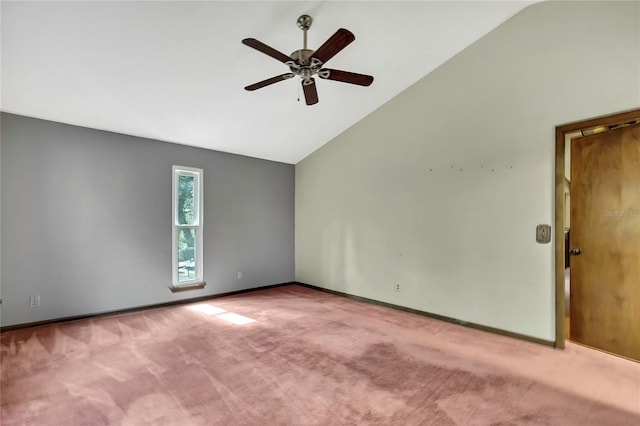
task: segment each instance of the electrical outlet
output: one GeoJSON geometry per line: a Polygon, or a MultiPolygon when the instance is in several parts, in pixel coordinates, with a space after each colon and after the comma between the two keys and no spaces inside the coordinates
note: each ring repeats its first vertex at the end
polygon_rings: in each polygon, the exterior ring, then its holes
{"type": "Polygon", "coordinates": [[[38,307],[40,306],[40,296],[38,295],[37,295],[30,296],[29,301],[29,303],[31,308],[38,307]]]}
{"type": "Polygon", "coordinates": [[[242,279],[242,273],[243,272],[239,271],[237,273],[237,279],[240,280],[242,279]]]}
{"type": "Polygon", "coordinates": [[[401,288],[399,283],[396,283],[394,286],[396,292],[400,292],[401,288]]]}

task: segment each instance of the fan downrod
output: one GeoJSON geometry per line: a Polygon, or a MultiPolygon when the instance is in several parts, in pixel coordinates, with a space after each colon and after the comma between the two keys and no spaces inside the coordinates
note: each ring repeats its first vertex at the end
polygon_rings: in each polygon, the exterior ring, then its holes
{"type": "Polygon", "coordinates": [[[310,60],[314,50],[307,48],[307,32],[311,26],[313,21],[311,16],[304,14],[297,19],[297,25],[303,32],[303,48],[292,52],[290,56],[294,61],[287,63],[289,66],[292,73],[302,78],[304,83],[309,84],[311,83],[309,79],[319,71],[322,64],[318,61],[310,60]]]}

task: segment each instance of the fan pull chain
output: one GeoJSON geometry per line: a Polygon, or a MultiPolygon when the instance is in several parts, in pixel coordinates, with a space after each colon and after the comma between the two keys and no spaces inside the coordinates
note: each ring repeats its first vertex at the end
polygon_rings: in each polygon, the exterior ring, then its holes
{"type": "Polygon", "coordinates": [[[300,85],[296,86],[298,87],[298,94],[297,101],[300,102],[300,85]]]}

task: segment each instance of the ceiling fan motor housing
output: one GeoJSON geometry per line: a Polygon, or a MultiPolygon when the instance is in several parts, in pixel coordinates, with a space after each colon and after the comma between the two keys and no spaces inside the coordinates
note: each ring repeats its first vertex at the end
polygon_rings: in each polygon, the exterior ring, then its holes
{"type": "Polygon", "coordinates": [[[300,49],[291,53],[290,57],[299,65],[304,65],[308,63],[311,57],[314,52],[314,50],[308,49],[300,49]]]}
{"type": "Polygon", "coordinates": [[[315,51],[310,49],[300,49],[293,52],[290,56],[293,60],[287,64],[293,74],[302,78],[305,85],[313,84],[310,79],[316,74],[322,78],[327,78],[331,72],[322,68],[322,62],[316,58],[311,57],[315,51]]]}

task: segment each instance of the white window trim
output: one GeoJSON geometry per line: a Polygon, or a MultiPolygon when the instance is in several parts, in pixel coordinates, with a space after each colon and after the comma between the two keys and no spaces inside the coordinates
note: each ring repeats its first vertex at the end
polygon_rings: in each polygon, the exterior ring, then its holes
{"type": "Polygon", "coordinates": [[[172,284],[173,288],[196,286],[204,284],[203,252],[203,207],[204,203],[203,192],[203,169],[174,165],[172,168],[172,284]],[[177,195],[176,190],[177,178],[181,175],[194,176],[196,179],[196,216],[195,225],[184,226],[177,223],[177,195]],[[177,231],[181,228],[190,228],[195,226],[196,232],[196,254],[195,279],[187,281],[179,281],[178,269],[178,244],[177,231]]]}

